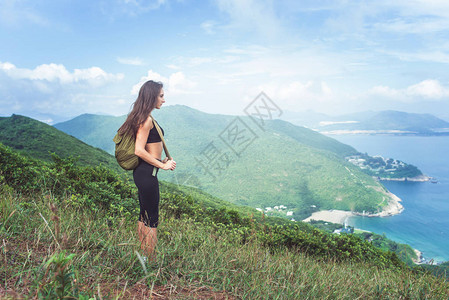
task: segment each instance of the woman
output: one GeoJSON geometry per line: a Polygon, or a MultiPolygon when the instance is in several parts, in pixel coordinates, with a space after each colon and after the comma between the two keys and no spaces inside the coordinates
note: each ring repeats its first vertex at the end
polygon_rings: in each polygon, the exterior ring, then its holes
{"type": "Polygon", "coordinates": [[[161,157],[163,147],[161,138],[156,129],[151,116],[153,109],[160,109],[163,103],[165,103],[164,97],[163,84],[159,82],[155,82],[150,80],[143,84],[139,92],[138,99],[134,102],[132,111],[129,114],[125,122],[119,129],[120,134],[131,132],[136,139],[135,148],[135,153],[139,158],[139,164],[133,173],[134,181],[138,189],[138,193],[140,206],[140,211],[137,231],[143,252],[151,259],[155,247],[157,242],[157,229],[159,218],[159,185],[157,177],[157,173],[158,169],[169,170],[174,170],[176,166],[176,161],[165,158],[162,162],[161,157]]]}

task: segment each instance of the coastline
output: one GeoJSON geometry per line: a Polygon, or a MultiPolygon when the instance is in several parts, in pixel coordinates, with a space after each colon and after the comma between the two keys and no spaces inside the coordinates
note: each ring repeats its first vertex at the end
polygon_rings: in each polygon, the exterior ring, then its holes
{"type": "MultiPolygon", "coordinates": [[[[402,201],[399,197],[392,193],[388,191],[382,191],[387,197],[388,195],[389,202],[387,206],[380,212],[375,214],[371,214],[332,209],[330,210],[324,210],[312,213],[312,215],[307,218],[302,220],[304,222],[309,222],[312,220],[318,221],[322,221],[344,225],[346,225],[349,218],[354,216],[375,217],[386,217],[396,215],[401,213],[404,209],[400,202],[402,201]]],[[[415,264],[419,265],[428,263],[424,257],[422,252],[418,250],[413,248],[414,252],[415,252],[417,257],[416,259],[412,259],[415,264]]]]}
{"type": "Polygon", "coordinates": [[[413,249],[417,256],[417,259],[412,259],[415,264],[425,264],[425,260],[422,254],[422,252],[416,249],[413,249]]]}
{"type": "MultiPolygon", "coordinates": [[[[400,202],[402,202],[402,200],[397,196],[389,191],[381,190],[381,192],[385,195],[386,199],[383,200],[387,200],[388,204],[387,205],[383,207],[382,211],[377,213],[366,213],[354,212],[354,215],[369,217],[386,217],[396,215],[401,213],[405,209],[404,208],[400,202]]],[[[377,187],[375,189],[380,191],[377,187]]]]}
{"type": "MultiPolygon", "coordinates": [[[[303,222],[309,222],[312,220],[323,221],[332,223],[336,223],[344,225],[347,221],[348,217],[357,216],[358,214],[349,211],[337,210],[322,210],[324,211],[315,212],[309,217],[303,220],[303,222]]],[[[413,250],[416,254],[417,258],[412,260],[416,265],[422,264],[426,264],[427,262],[423,256],[422,252],[418,250],[413,248],[413,250]]],[[[362,230],[355,228],[358,230],[365,231],[367,230],[362,230]]],[[[373,214],[369,216],[374,216],[373,214]]]]}
{"type": "Polygon", "coordinates": [[[324,210],[312,213],[312,215],[301,221],[306,222],[310,222],[311,220],[322,221],[341,224],[344,225],[347,218],[353,216],[376,217],[386,217],[396,215],[401,213],[405,209],[400,202],[402,201],[399,197],[392,193],[388,191],[382,189],[378,187],[370,187],[376,190],[383,193],[388,204],[384,206],[381,212],[375,213],[356,212],[331,209],[333,210],[324,210]]]}
{"type": "Polygon", "coordinates": [[[344,225],[348,218],[353,216],[376,217],[386,217],[396,215],[401,213],[405,209],[400,202],[402,201],[399,197],[392,193],[379,188],[380,187],[371,187],[383,193],[388,204],[384,206],[381,212],[376,213],[356,212],[340,210],[333,209],[329,210],[324,210],[312,213],[312,215],[301,221],[306,222],[310,222],[311,220],[322,221],[340,224],[344,225]]]}
{"type": "Polygon", "coordinates": [[[391,178],[375,177],[374,178],[381,181],[401,181],[420,182],[425,182],[433,180],[435,178],[422,174],[424,175],[421,175],[413,177],[391,178]]]}

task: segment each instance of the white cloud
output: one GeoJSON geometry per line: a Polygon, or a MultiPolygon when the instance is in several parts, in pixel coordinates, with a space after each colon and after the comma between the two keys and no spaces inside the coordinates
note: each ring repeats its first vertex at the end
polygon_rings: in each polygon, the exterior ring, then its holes
{"type": "Polygon", "coordinates": [[[194,88],[196,87],[196,83],[186,78],[184,74],[181,72],[172,73],[168,78],[161,75],[151,70],[149,70],[147,75],[142,77],[139,82],[132,87],[131,91],[131,95],[137,95],[141,87],[145,82],[149,80],[158,81],[162,82],[164,85],[164,89],[167,94],[175,95],[184,94],[191,94],[195,93],[194,88]]]}
{"type": "Polygon", "coordinates": [[[426,49],[417,51],[413,50],[405,51],[394,51],[390,50],[378,51],[381,53],[396,57],[400,60],[413,62],[416,61],[435,62],[440,63],[449,64],[449,53],[445,52],[448,50],[442,48],[447,48],[447,45],[440,45],[439,48],[441,49],[430,49],[426,50],[426,49]]]}
{"type": "Polygon", "coordinates": [[[272,0],[215,0],[220,10],[230,15],[231,21],[227,27],[232,30],[236,28],[246,31],[253,31],[265,37],[273,37],[281,31],[282,26],[280,20],[276,14],[274,8],[274,4],[272,0]]]}
{"type": "Polygon", "coordinates": [[[115,104],[115,100],[124,96],[117,93],[116,85],[112,85],[125,77],[121,74],[111,74],[98,67],[94,67],[82,69],[67,70],[65,66],[60,64],[42,64],[33,69],[19,68],[9,62],[0,62],[0,114],[5,115],[13,113],[19,113],[32,116],[43,115],[74,116],[81,113],[90,112],[97,112],[100,108],[110,112],[120,109],[124,112],[129,106],[125,104],[115,104]]]}
{"type": "Polygon", "coordinates": [[[327,103],[330,103],[334,101],[334,93],[327,83],[311,80],[303,82],[297,81],[293,81],[285,83],[276,84],[272,83],[258,86],[250,90],[254,94],[261,91],[265,92],[270,98],[285,109],[296,109],[300,108],[302,110],[313,109],[317,109],[327,103]]]}
{"type": "Polygon", "coordinates": [[[429,101],[440,100],[449,97],[449,86],[444,86],[437,80],[431,79],[427,79],[422,81],[418,83],[407,87],[403,89],[396,89],[386,86],[377,86],[371,89],[369,93],[373,95],[378,95],[400,101],[407,102],[414,102],[418,100],[431,100],[429,101]]]}
{"type": "Polygon", "coordinates": [[[378,95],[391,98],[395,98],[402,97],[402,93],[400,91],[393,88],[387,87],[389,86],[375,86],[368,92],[371,94],[378,95]]]}
{"type": "Polygon", "coordinates": [[[113,18],[123,15],[133,16],[137,16],[146,12],[159,9],[162,6],[169,2],[166,0],[117,0],[115,1],[105,1],[100,3],[102,13],[109,16],[113,18]]]}
{"type": "Polygon", "coordinates": [[[117,62],[118,62],[122,64],[130,65],[139,66],[143,65],[143,60],[137,57],[133,58],[127,58],[117,57],[117,62]]]}
{"type": "Polygon", "coordinates": [[[435,80],[427,79],[417,84],[410,86],[406,90],[406,94],[410,96],[416,96],[425,98],[430,99],[440,99],[444,97],[449,97],[449,87],[445,87],[441,85],[439,81],[435,80]]]}
{"type": "Polygon", "coordinates": [[[374,24],[374,28],[377,30],[389,32],[393,32],[401,34],[406,33],[420,34],[424,34],[441,31],[447,31],[449,27],[449,19],[440,18],[440,17],[438,18],[422,18],[418,19],[412,18],[411,19],[397,18],[386,22],[374,24]]]}
{"type": "Polygon", "coordinates": [[[4,24],[10,26],[19,26],[26,23],[36,24],[42,26],[46,26],[49,24],[48,20],[35,11],[26,1],[8,0],[2,0],[0,3],[0,24],[4,24]]]}
{"type": "Polygon", "coordinates": [[[173,64],[167,64],[166,67],[170,69],[177,70],[179,70],[181,67],[177,65],[173,64]]]}
{"type": "Polygon", "coordinates": [[[145,10],[155,9],[159,8],[159,7],[167,2],[166,0],[123,0],[123,3],[126,5],[133,6],[140,9],[147,9],[145,10]]]}
{"type": "Polygon", "coordinates": [[[200,24],[200,27],[208,34],[215,34],[215,29],[216,23],[213,21],[208,20],[200,24]]]}
{"type": "MultiPolygon", "coordinates": [[[[319,11],[326,12],[330,12],[330,17],[326,20],[340,20],[343,24],[357,23],[361,25],[358,29],[368,28],[372,21],[375,27],[379,29],[383,28],[388,30],[414,32],[416,33],[439,30],[448,30],[441,25],[447,24],[449,16],[449,2],[445,0],[399,0],[393,1],[389,0],[367,1],[361,3],[358,1],[336,0],[330,1],[309,1],[308,4],[302,2],[291,2],[286,6],[293,11],[300,11],[315,12],[319,11]]],[[[333,22],[330,22],[335,25],[339,25],[333,22]]]]}
{"type": "Polygon", "coordinates": [[[383,0],[383,3],[385,6],[396,7],[399,9],[402,15],[413,16],[437,16],[447,18],[449,17],[449,2],[445,0],[403,0],[393,1],[383,0]]]}
{"type": "Polygon", "coordinates": [[[122,74],[110,74],[98,67],[93,67],[85,69],[76,69],[72,72],[69,72],[64,65],[51,63],[49,64],[42,64],[33,69],[19,68],[8,62],[4,63],[0,62],[0,71],[2,71],[11,78],[17,80],[26,79],[34,81],[40,81],[43,83],[59,83],[63,85],[65,84],[82,83],[94,86],[99,86],[111,81],[115,81],[123,79],[124,75],[122,74]]]}

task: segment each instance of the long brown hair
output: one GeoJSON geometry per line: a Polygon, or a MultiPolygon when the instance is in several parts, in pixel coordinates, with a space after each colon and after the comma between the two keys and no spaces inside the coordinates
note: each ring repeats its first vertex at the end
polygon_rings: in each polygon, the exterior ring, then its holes
{"type": "Polygon", "coordinates": [[[145,121],[156,106],[158,97],[163,86],[162,82],[156,82],[151,80],[144,83],[140,89],[139,94],[135,102],[133,103],[131,112],[128,115],[126,120],[123,124],[118,130],[118,133],[122,135],[122,134],[131,133],[135,138],[139,128],[145,121]]]}

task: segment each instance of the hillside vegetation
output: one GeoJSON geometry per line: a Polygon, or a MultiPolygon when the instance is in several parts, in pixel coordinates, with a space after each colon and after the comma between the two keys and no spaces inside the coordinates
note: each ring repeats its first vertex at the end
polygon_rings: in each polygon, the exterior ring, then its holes
{"type": "Polygon", "coordinates": [[[41,122],[24,116],[16,115],[9,117],[0,117],[0,142],[27,155],[47,161],[51,161],[51,153],[55,153],[62,157],[66,157],[70,156],[79,157],[79,164],[84,165],[100,164],[119,171],[119,167],[116,162],[115,158],[101,149],[93,147],[83,142],[76,138],[58,130],[51,126],[41,122]]]}
{"type": "Polygon", "coordinates": [[[394,253],[382,251],[352,235],[337,236],[320,231],[307,224],[286,222],[282,219],[266,218],[259,214],[239,211],[229,206],[209,206],[206,193],[194,198],[178,187],[168,183],[162,185],[161,202],[162,221],[159,230],[158,256],[155,264],[142,265],[136,252],[139,247],[135,234],[136,200],[134,187],[128,183],[126,178],[103,167],[77,167],[73,160],[54,157],[55,163],[48,163],[24,157],[1,145],[1,218],[0,231],[3,241],[2,249],[6,262],[0,278],[5,289],[29,296],[50,297],[61,294],[85,299],[94,295],[105,297],[120,295],[124,297],[139,293],[149,295],[152,289],[157,295],[171,292],[166,286],[175,286],[192,296],[196,293],[222,293],[229,298],[350,298],[365,297],[444,298],[449,290],[448,284],[422,271],[409,269],[394,253]]]}
{"type": "MultiPolygon", "coordinates": [[[[283,205],[293,212],[292,217],[297,220],[306,218],[314,211],[325,209],[337,209],[377,213],[387,204],[388,196],[379,191],[385,191],[384,187],[358,168],[345,161],[344,157],[358,153],[355,149],[311,130],[279,120],[267,120],[261,129],[248,117],[242,117],[208,114],[184,106],[176,105],[167,107],[153,114],[165,131],[167,142],[170,152],[177,162],[177,171],[160,174],[162,180],[198,187],[213,195],[230,202],[262,209],[278,205],[283,205]],[[236,132],[244,132],[244,136],[236,136],[236,132]]],[[[77,137],[85,141],[98,139],[109,136],[111,140],[124,118],[117,116],[114,126],[111,117],[88,115],[83,115],[75,119],[55,126],[73,134],[78,133],[77,137]]],[[[113,143],[105,150],[112,151],[113,143]]]]}
{"type": "Polygon", "coordinates": [[[383,251],[352,235],[337,236],[318,230],[307,224],[289,222],[284,219],[266,218],[251,209],[240,211],[231,205],[208,206],[214,199],[199,191],[190,195],[181,187],[165,182],[161,187],[161,223],[159,229],[159,244],[155,263],[147,264],[139,260],[136,232],[137,201],[135,189],[124,176],[102,166],[92,167],[77,166],[72,159],[62,159],[54,155],[52,164],[25,157],[0,144],[0,230],[3,267],[0,276],[0,296],[5,294],[50,299],[58,297],[86,299],[93,296],[105,299],[120,297],[173,297],[214,298],[289,299],[298,298],[343,299],[366,298],[419,299],[424,298],[445,299],[449,291],[448,283],[419,269],[409,269],[394,253],[383,251]]]}

